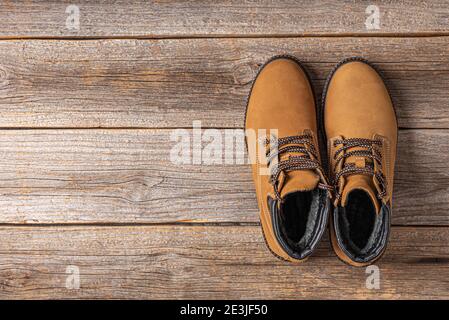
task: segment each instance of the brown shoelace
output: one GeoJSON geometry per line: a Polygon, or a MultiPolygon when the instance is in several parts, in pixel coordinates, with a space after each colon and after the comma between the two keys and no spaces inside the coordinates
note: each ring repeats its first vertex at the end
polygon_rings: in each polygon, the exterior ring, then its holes
{"type": "MultiPolygon", "coordinates": [[[[303,155],[291,156],[286,160],[279,161],[279,163],[271,168],[271,175],[270,182],[273,186],[275,195],[278,201],[282,201],[278,186],[278,181],[282,172],[287,173],[285,172],[300,170],[318,170],[323,176],[323,171],[318,160],[318,155],[313,142],[313,136],[306,134],[302,135],[292,136],[276,139],[273,136],[271,139],[267,138],[265,142],[267,147],[269,144],[269,149],[266,153],[267,160],[267,164],[270,165],[274,159],[278,159],[278,156],[286,152],[302,153],[303,155]]],[[[330,191],[333,187],[323,183],[319,183],[317,187],[330,191]]]]}
{"type": "Polygon", "coordinates": [[[340,162],[351,156],[356,156],[363,157],[373,160],[368,166],[365,162],[365,167],[358,167],[353,163],[346,163],[343,167],[335,176],[333,183],[335,190],[335,196],[337,201],[340,199],[341,195],[338,188],[339,181],[341,177],[359,174],[362,174],[371,176],[375,176],[381,187],[382,191],[378,193],[378,198],[381,199],[386,195],[387,182],[382,172],[374,170],[374,161],[377,161],[380,167],[382,162],[382,157],[380,152],[375,146],[382,146],[382,141],[360,138],[352,138],[348,139],[339,139],[334,141],[334,147],[341,145],[343,146],[335,152],[334,157],[335,162],[334,173],[340,162]],[[350,149],[355,147],[364,148],[363,150],[354,150],[346,152],[349,148],[350,149]]]}

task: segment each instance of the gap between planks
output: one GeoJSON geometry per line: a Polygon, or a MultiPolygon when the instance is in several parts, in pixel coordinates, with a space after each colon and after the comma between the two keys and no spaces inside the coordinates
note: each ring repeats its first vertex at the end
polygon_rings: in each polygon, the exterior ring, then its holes
{"type": "MultiPolygon", "coordinates": [[[[102,227],[106,228],[111,227],[123,228],[136,227],[180,227],[260,227],[260,223],[256,222],[196,222],[165,222],[157,223],[137,222],[129,223],[131,222],[122,223],[118,222],[116,223],[110,222],[104,223],[98,222],[76,223],[71,222],[65,223],[34,223],[30,224],[16,223],[0,223],[0,228],[9,228],[7,227],[16,228],[20,227],[27,228],[67,227],[81,228],[98,227],[102,227]]],[[[405,225],[403,224],[391,224],[391,227],[396,229],[401,228],[410,228],[419,229],[430,228],[449,229],[448,225],[430,225],[410,224],[405,225]]]]}
{"type": "MultiPolygon", "coordinates": [[[[27,130],[31,131],[38,130],[51,130],[55,131],[60,130],[97,130],[101,131],[106,130],[153,130],[168,131],[181,129],[190,130],[194,127],[183,126],[175,127],[129,127],[123,126],[125,127],[0,127],[0,131],[10,131],[21,130],[25,131],[27,130]]],[[[421,128],[398,127],[398,129],[403,131],[408,130],[418,131],[421,130],[448,130],[449,127],[445,128],[419,127],[421,128]]],[[[201,127],[202,130],[214,129],[221,130],[235,130],[240,129],[244,130],[244,127],[201,127]]]]}
{"type": "Polygon", "coordinates": [[[257,34],[253,35],[249,34],[230,34],[184,35],[162,36],[153,35],[131,36],[45,36],[0,36],[0,41],[26,41],[31,40],[62,41],[117,40],[177,40],[200,39],[259,39],[280,38],[284,39],[291,38],[364,38],[420,38],[443,37],[449,37],[449,31],[444,32],[421,32],[415,33],[411,32],[395,33],[380,33],[375,32],[371,33],[341,33],[337,34],[329,33],[317,34],[319,33],[301,34],[257,34]]]}

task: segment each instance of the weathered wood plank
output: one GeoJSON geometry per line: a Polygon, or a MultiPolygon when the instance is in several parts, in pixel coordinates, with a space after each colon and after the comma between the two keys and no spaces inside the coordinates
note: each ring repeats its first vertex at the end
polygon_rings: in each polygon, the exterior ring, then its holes
{"type": "Polygon", "coordinates": [[[296,299],[311,298],[376,298],[385,299],[398,298],[407,299],[411,298],[440,299],[449,297],[449,228],[414,228],[394,227],[387,253],[377,265],[380,269],[380,289],[366,289],[366,269],[350,267],[339,261],[331,250],[327,238],[323,240],[314,256],[299,266],[278,260],[266,249],[259,226],[190,226],[143,226],[132,227],[0,227],[0,297],[8,299],[17,298],[33,299],[54,298],[114,298],[137,299],[178,298],[191,299],[234,298],[296,299]],[[66,289],[67,266],[75,266],[79,268],[80,289],[66,289]]]}
{"type": "MultiPolygon", "coordinates": [[[[178,143],[171,140],[172,130],[152,129],[121,130],[109,129],[89,130],[2,130],[0,136],[0,205],[2,209],[0,223],[122,223],[197,222],[258,222],[258,214],[250,168],[248,164],[221,164],[213,165],[175,164],[170,161],[170,150],[178,143]]],[[[402,130],[399,135],[399,151],[396,176],[393,223],[399,225],[449,225],[449,176],[447,168],[449,149],[449,130],[402,130]]],[[[192,131],[187,131],[191,139],[192,131]]]]}
{"type": "Polygon", "coordinates": [[[365,24],[369,14],[365,13],[372,1],[289,1],[213,1],[209,0],[195,1],[148,1],[144,0],[134,1],[131,6],[128,1],[97,1],[79,0],[73,3],[79,7],[79,29],[73,30],[65,24],[69,15],[66,11],[67,6],[72,3],[53,1],[5,1],[0,7],[0,37],[96,37],[139,36],[151,37],[232,36],[249,36],[348,34],[368,34],[372,33],[387,34],[428,34],[448,32],[449,18],[449,1],[430,1],[422,2],[410,0],[392,1],[383,0],[374,2],[379,7],[380,19],[379,30],[368,29],[365,24]]]}
{"type": "Polygon", "coordinates": [[[446,87],[449,82],[449,37],[413,38],[368,38],[227,39],[139,40],[51,41],[38,40],[28,41],[4,41],[0,43],[0,127],[190,127],[193,120],[201,120],[204,127],[242,127],[244,120],[245,100],[258,67],[271,56],[282,53],[291,53],[302,59],[310,70],[317,94],[321,93],[324,80],[336,62],[347,56],[361,55],[375,63],[383,70],[397,108],[400,126],[411,128],[449,128],[449,92],[446,87]]]}

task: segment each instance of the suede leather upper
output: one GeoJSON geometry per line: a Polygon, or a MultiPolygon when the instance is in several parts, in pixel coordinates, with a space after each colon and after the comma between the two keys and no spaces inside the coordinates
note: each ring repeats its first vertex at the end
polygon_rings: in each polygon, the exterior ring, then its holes
{"type": "MultiPolygon", "coordinates": [[[[395,112],[387,89],[382,79],[376,71],[366,63],[356,61],[343,64],[333,75],[327,90],[324,114],[326,135],[328,139],[329,155],[336,153],[332,141],[338,138],[364,138],[373,139],[377,137],[385,141],[385,146],[383,152],[383,169],[388,181],[388,195],[385,202],[391,199],[394,174],[394,166],[396,154],[397,138],[397,124],[395,112]]],[[[336,159],[330,158],[330,164],[334,164],[336,159]]],[[[355,157],[346,161],[356,161],[355,157]]]]}

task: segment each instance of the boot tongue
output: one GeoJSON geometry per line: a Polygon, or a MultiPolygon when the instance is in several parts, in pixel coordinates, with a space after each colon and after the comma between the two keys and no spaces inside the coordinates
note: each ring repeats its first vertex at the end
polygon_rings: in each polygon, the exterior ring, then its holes
{"type": "MultiPolygon", "coordinates": [[[[313,170],[307,169],[302,170],[295,170],[286,172],[282,172],[279,179],[278,186],[280,195],[283,200],[289,194],[295,192],[312,190],[316,188],[319,182],[320,178],[317,172],[313,170]]],[[[288,153],[280,155],[279,161],[287,161],[293,156],[304,155],[301,153],[288,153]]]]}
{"type": "Polygon", "coordinates": [[[375,207],[376,213],[380,213],[380,203],[377,197],[377,193],[375,185],[374,185],[372,177],[364,175],[353,175],[347,177],[345,185],[342,192],[341,201],[341,206],[345,206],[347,204],[348,196],[352,190],[362,190],[366,192],[369,196],[371,198],[372,202],[375,207]]]}
{"type": "Polygon", "coordinates": [[[303,191],[312,190],[316,188],[318,184],[319,180],[318,174],[311,170],[299,170],[295,171],[292,171],[282,174],[279,181],[280,191],[281,198],[284,199],[288,194],[299,191],[303,191]]]}

